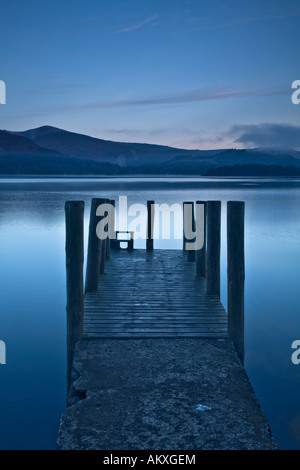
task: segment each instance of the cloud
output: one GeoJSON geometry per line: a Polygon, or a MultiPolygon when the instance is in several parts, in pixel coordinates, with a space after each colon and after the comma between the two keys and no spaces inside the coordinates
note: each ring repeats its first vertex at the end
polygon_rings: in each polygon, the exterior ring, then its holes
{"type": "Polygon", "coordinates": [[[145,19],[137,23],[131,25],[127,27],[122,28],[119,30],[115,31],[115,34],[121,34],[131,32],[138,29],[142,28],[145,25],[152,25],[156,24],[154,22],[156,19],[157,21],[158,15],[152,15],[152,16],[145,19]]]}
{"type": "Polygon", "coordinates": [[[257,14],[255,5],[253,9],[250,2],[248,8],[244,9],[244,15],[240,15],[240,11],[235,9],[225,7],[219,15],[223,20],[218,22],[217,17],[209,15],[205,16],[193,15],[185,17],[187,18],[178,17],[178,21],[188,27],[177,30],[175,34],[184,34],[199,31],[215,30],[238,27],[245,24],[272,21],[277,21],[288,20],[300,16],[300,7],[296,6],[287,9],[285,5],[278,5],[277,7],[274,5],[264,7],[261,5],[259,9],[259,14],[257,14]]]}
{"type": "Polygon", "coordinates": [[[138,108],[153,106],[170,106],[213,100],[219,100],[241,98],[260,97],[264,97],[284,95],[290,95],[290,88],[284,87],[277,87],[271,88],[266,85],[249,85],[241,87],[220,87],[195,89],[184,91],[180,91],[173,93],[166,93],[159,95],[147,95],[139,97],[120,98],[115,100],[82,102],[59,105],[34,110],[29,114],[32,116],[40,116],[45,114],[61,112],[67,112],[113,108],[138,108]]]}
{"type": "Polygon", "coordinates": [[[173,93],[167,93],[160,95],[152,96],[136,97],[100,102],[96,102],[76,105],[73,107],[83,109],[124,107],[133,106],[171,105],[177,104],[190,103],[211,100],[215,100],[235,98],[254,97],[264,97],[278,95],[290,95],[290,89],[285,87],[280,87],[272,89],[259,86],[249,87],[241,88],[220,87],[201,89],[197,89],[173,93]]]}
{"type": "Polygon", "coordinates": [[[267,123],[263,123],[258,125],[236,125],[231,128],[228,134],[235,138],[234,143],[241,144],[246,147],[275,147],[300,149],[300,126],[288,124],[267,123]]]}
{"type": "Polygon", "coordinates": [[[107,132],[118,135],[148,135],[152,136],[163,135],[177,135],[180,133],[183,135],[197,135],[198,132],[184,127],[180,128],[174,127],[166,127],[164,128],[151,128],[147,129],[147,128],[143,129],[129,128],[114,129],[110,128],[111,129],[106,129],[106,133],[107,132]]]}
{"type": "Polygon", "coordinates": [[[158,96],[153,96],[137,98],[123,99],[102,103],[102,106],[108,107],[123,106],[149,105],[170,104],[176,104],[201,101],[233,98],[261,96],[269,96],[290,94],[290,89],[283,88],[271,89],[267,88],[265,89],[260,87],[234,88],[216,87],[218,88],[201,89],[197,89],[170,94],[166,94],[158,96]]]}

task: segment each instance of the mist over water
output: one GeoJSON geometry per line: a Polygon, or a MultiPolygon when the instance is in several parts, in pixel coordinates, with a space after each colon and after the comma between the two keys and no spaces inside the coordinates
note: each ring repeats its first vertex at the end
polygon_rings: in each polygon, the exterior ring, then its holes
{"type": "MultiPolygon", "coordinates": [[[[65,406],[66,388],[66,359],[65,268],[64,245],[65,241],[64,204],[66,200],[85,200],[85,242],[86,246],[90,204],[92,197],[105,197],[116,200],[117,211],[119,196],[128,196],[128,205],[153,200],[157,203],[171,204],[200,200],[222,200],[221,299],[226,309],[226,201],[231,200],[245,200],[245,244],[246,266],[245,301],[245,367],[280,448],[300,449],[300,406],[298,394],[300,367],[291,363],[291,343],[300,337],[300,294],[299,285],[300,263],[300,181],[295,179],[262,179],[140,178],[67,179],[0,179],[0,283],[1,287],[0,306],[0,340],[5,341],[7,350],[7,364],[0,367],[0,449],[54,449],[60,415],[65,406]]],[[[182,240],[155,240],[155,248],[182,248],[182,240]]],[[[134,247],[143,249],[146,241],[138,240],[134,247]]]]}

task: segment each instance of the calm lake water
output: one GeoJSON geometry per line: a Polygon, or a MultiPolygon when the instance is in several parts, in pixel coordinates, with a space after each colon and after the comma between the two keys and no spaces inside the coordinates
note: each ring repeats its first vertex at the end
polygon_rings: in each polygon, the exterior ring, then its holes
{"type": "MultiPolygon", "coordinates": [[[[85,216],[86,235],[91,197],[106,197],[118,200],[119,195],[128,196],[128,203],[144,203],[148,200],[170,204],[193,200],[222,200],[222,301],[226,308],[226,239],[225,235],[226,205],[227,200],[245,200],[246,206],[245,248],[246,252],[245,317],[245,368],[270,424],[274,436],[281,449],[300,449],[300,404],[299,395],[300,365],[292,365],[291,358],[293,341],[300,338],[300,180],[246,179],[173,178],[169,179],[106,178],[102,179],[0,179],[0,250],[1,254],[0,275],[0,340],[5,341],[7,350],[7,365],[0,365],[0,449],[54,449],[60,416],[65,406],[66,386],[66,352],[64,226],[64,204],[66,200],[82,200],[86,201],[85,216]]],[[[181,248],[182,241],[157,240],[155,248],[181,248]]],[[[139,241],[136,247],[144,247],[145,242],[139,241]]]]}

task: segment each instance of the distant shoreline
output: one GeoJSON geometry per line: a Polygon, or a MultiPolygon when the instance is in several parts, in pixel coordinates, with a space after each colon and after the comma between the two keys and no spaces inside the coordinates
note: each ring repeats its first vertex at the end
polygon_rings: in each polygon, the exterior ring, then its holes
{"type": "Polygon", "coordinates": [[[197,175],[193,174],[189,175],[164,175],[160,174],[146,175],[141,174],[107,175],[38,175],[0,175],[0,180],[7,179],[7,180],[16,179],[20,180],[27,179],[50,179],[106,179],[153,179],[191,179],[189,178],[198,179],[208,180],[215,179],[226,180],[230,179],[243,180],[255,179],[264,180],[268,179],[279,180],[291,179],[294,180],[299,180],[300,176],[274,175],[254,176],[224,176],[210,175],[212,176],[204,175],[197,175]]]}

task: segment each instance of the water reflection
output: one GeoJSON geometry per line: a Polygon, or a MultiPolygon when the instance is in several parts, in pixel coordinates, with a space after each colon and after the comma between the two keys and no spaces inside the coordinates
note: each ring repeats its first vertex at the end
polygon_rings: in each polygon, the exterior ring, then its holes
{"type": "MultiPolygon", "coordinates": [[[[144,180],[107,178],[102,180],[41,181],[0,181],[0,246],[1,254],[0,277],[1,288],[0,305],[0,339],[5,341],[7,346],[7,365],[0,368],[0,380],[1,400],[0,447],[4,449],[15,448],[54,448],[60,414],[65,405],[65,271],[64,248],[64,204],[66,200],[85,200],[85,240],[86,244],[90,202],[93,197],[106,197],[118,201],[119,195],[127,195],[129,204],[155,199],[156,203],[172,204],[186,200],[222,200],[221,301],[226,305],[226,249],[225,236],[226,218],[225,203],[229,200],[242,200],[246,201],[245,238],[246,262],[245,305],[245,366],[276,438],[282,448],[299,448],[299,425],[300,407],[298,395],[300,368],[291,363],[291,343],[300,337],[299,307],[300,303],[299,279],[300,269],[300,184],[298,180],[265,180],[257,179],[238,180],[198,179],[144,180]]],[[[156,248],[182,248],[182,241],[155,240],[156,248]]],[[[137,240],[135,247],[144,247],[145,241],[137,240]]]]}

